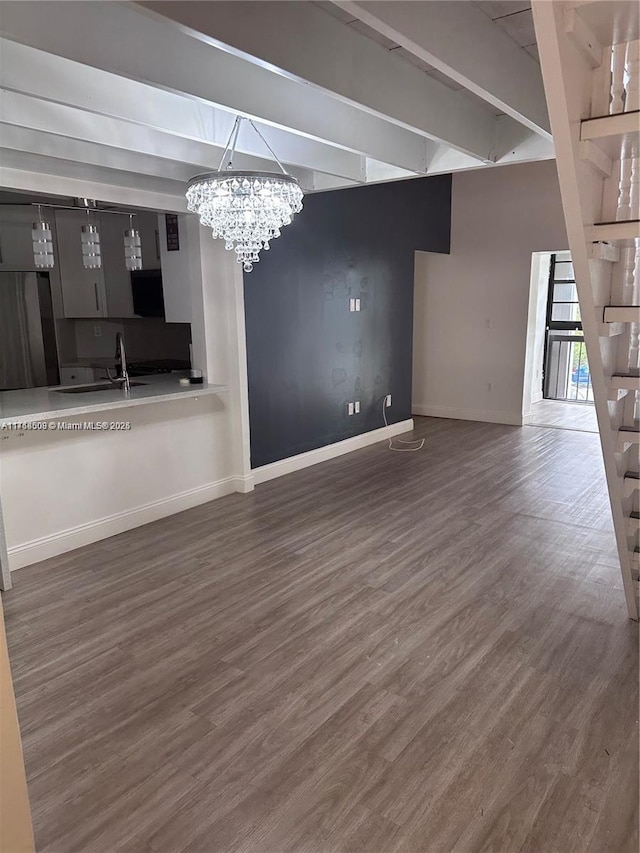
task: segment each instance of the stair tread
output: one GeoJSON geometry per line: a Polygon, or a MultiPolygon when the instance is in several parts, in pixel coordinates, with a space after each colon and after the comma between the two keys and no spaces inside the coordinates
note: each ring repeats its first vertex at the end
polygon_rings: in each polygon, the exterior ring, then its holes
{"type": "Polygon", "coordinates": [[[629,432],[636,433],[640,432],[640,427],[636,426],[622,426],[624,427],[620,427],[619,432],[629,432]]]}
{"type": "Polygon", "coordinates": [[[640,305],[633,304],[631,305],[610,304],[604,306],[604,321],[609,323],[614,322],[636,322],[636,317],[640,315],[640,305]]]}
{"type": "Polygon", "coordinates": [[[624,477],[627,479],[640,479],[640,473],[638,472],[630,471],[626,471],[624,477]]]}
{"type": "Polygon", "coordinates": [[[630,220],[610,221],[605,221],[597,222],[592,225],[585,226],[585,236],[589,242],[605,241],[625,246],[633,245],[633,242],[640,237],[640,220],[636,219],[628,219],[630,220]]]}
{"type": "MultiPolygon", "coordinates": [[[[640,114],[640,110],[632,110],[624,112],[610,113],[594,116],[581,120],[581,126],[592,122],[613,119],[617,119],[628,116],[630,117],[637,116],[640,114]]],[[[634,121],[631,117],[630,121],[634,121]]]]}
{"type": "Polygon", "coordinates": [[[640,219],[626,219],[624,220],[608,220],[595,222],[593,226],[618,225],[623,225],[636,224],[640,223],[640,219]]]}
{"type": "Polygon", "coordinates": [[[631,512],[629,517],[635,520],[637,519],[640,520],[640,512],[636,511],[632,511],[634,512],[631,512]]]}
{"type": "Polygon", "coordinates": [[[615,389],[624,390],[640,390],[640,375],[630,373],[628,374],[624,374],[618,373],[611,376],[608,381],[608,384],[615,389]]]}

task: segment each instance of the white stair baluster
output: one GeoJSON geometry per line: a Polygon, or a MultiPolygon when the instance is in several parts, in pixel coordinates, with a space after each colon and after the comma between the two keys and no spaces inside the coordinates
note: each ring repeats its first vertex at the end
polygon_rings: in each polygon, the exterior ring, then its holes
{"type": "Polygon", "coordinates": [[[624,305],[633,305],[634,289],[634,271],[636,255],[636,251],[634,247],[630,247],[623,250],[624,273],[623,280],[622,298],[624,305]]]}
{"type": "Polygon", "coordinates": [[[625,221],[629,219],[631,208],[630,204],[631,198],[631,178],[632,166],[630,158],[620,159],[619,183],[618,200],[616,214],[616,221],[625,221]]]}
{"type": "Polygon", "coordinates": [[[603,56],[601,65],[593,71],[592,82],[591,116],[596,117],[602,116],[608,114],[611,94],[611,56],[612,46],[603,48],[603,56]]]}
{"type": "MultiPolygon", "coordinates": [[[[630,192],[630,218],[635,219],[640,218],[640,157],[634,157],[631,161],[630,192]]],[[[628,304],[640,305],[640,239],[635,238],[634,247],[629,250],[632,255],[632,273],[633,277],[631,297],[628,304]]],[[[640,346],[639,342],[640,332],[640,322],[633,322],[630,327],[629,360],[629,367],[633,372],[640,367],[640,346]]],[[[636,393],[634,409],[634,418],[638,418],[640,414],[640,402],[636,393]]],[[[638,47],[640,42],[633,43],[638,47]]]]}
{"type": "Polygon", "coordinates": [[[629,197],[629,214],[628,218],[632,219],[636,219],[640,218],[640,159],[638,156],[631,158],[630,178],[629,197]]]}
{"type": "Polygon", "coordinates": [[[611,60],[611,98],[609,108],[609,114],[621,113],[624,109],[624,96],[625,92],[624,85],[625,58],[626,48],[626,44],[618,44],[613,46],[611,60]]]}
{"type": "MultiPolygon", "coordinates": [[[[627,251],[633,254],[632,281],[630,304],[639,304],[640,300],[640,240],[635,240],[635,247],[627,251]]],[[[630,327],[629,360],[629,367],[632,372],[636,370],[640,367],[640,347],[639,343],[640,329],[640,322],[633,322],[630,327]]],[[[638,403],[637,394],[636,396],[636,410],[638,403]]],[[[633,416],[637,416],[637,411],[633,416]]]]}
{"type": "Polygon", "coordinates": [[[627,43],[626,48],[625,64],[624,85],[625,90],[624,107],[625,112],[640,110],[640,40],[635,40],[627,43]]]}

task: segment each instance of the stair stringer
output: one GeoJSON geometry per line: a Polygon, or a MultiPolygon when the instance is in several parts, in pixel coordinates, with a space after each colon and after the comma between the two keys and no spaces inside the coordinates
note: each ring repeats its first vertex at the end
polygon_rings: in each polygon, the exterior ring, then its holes
{"type": "Polygon", "coordinates": [[[630,618],[638,620],[638,598],[632,572],[632,557],[624,505],[624,460],[617,452],[617,432],[624,418],[624,398],[610,401],[607,386],[618,365],[620,340],[626,341],[628,336],[601,337],[604,308],[611,301],[612,265],[606,261],[591,259],[591,227],[602,219],[605,182],[616,179],[605,176],[580,156],[581,121],[590,117],[593,82],[593,57],[589,60],[568,34],[565,18],[569,5],[561,0],[534,0],[532,5],[538,46],[556,154],[556,161],[568,238],[574,269],[592,383],[606,478],[627,608],[630,618]]]}

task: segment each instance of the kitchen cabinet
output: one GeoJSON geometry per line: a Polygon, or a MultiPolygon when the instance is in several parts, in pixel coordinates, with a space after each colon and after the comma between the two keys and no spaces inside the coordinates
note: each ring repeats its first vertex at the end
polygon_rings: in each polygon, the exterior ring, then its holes
{"type": "MultiPolygon", "coordinates": [[[[1,205],[0,210],[0,271],[32,271],[36,269],[33,253],[32,234],[32,223],[38,219],[37,208],[31,205],[1,205]]],[[[43,218],[53,226],[53,212],[49,209],[43,208],[43,218]]]]}
{"type": "Polygon", "coordinates": [[[140,232],[142,252],[142,268],[155,270],[160,269],[161,265],[159,236],[158,227],[158,215],[151,212],[142,212],[135,216],[133,221],[134,227],[140,232]]]}
{"type": "Polygon", "coordinates": [[[87,215],[85,211],[65,210],[56,210],[55,215],[57,242],[56,261],[59,266],[65,318],[91,318],[107,316],[107,305],[104,273],[103,269],[88,270],[83,267],[81,241],[81,227],[87,223],[87,215]]]}
{"type": "Polygon", "coordinates": [[[124,231],[129,228],[129,219],[123,216],[114,214],[102,213],[99,216],[99,229],[101,240],[105,287],[106,299],[106,311],[104,316],[116,318],[131,318],[135,317],[133,306],[130,272],[126,269],[124,250],[124,231]]]}

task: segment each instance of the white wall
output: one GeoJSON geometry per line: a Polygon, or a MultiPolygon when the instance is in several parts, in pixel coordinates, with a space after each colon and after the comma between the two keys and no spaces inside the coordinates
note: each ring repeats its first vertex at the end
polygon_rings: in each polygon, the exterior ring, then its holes
{"type": "Polygon", "coordinates": [[[525,421],[531,417],[531,405],[542,399],[542,379],[544,358],[548,288],[551,259],[551,253],[545,252],[533,253],[531,268],[525,368],[523,403],[523,414],[525,421]]]}
{"type": "Polygon", "coordinates": [[[567,241],[561,201],[554,160],[457,173],[453,174],[451,255],[416,253],[414,312],[413,414],[516,424],[523,422],[525,360],[528,324],[532,253],[567,249],[567,241]]]}
{"type": "MultiPolygon", "coordinates": [[[[12,434],[0,447],[0,485],[10,565],[12,570],[235,491],[252,489],[249,454],[242,274],[233,254],[225,251],[222,241],[213,241],[203,228],[200,240],[194,216],[194,243],[190,243],[193,259],[202,275],[191,279],[191,296],[194,309],[194,361],[204,367],[208,381],[229,385],[231,390],[219,395],[173,401],[118,411],[107,419],[131,421],[132,429],[126,432],[66,432],[12,434]]],[[[71,421],[102,420],[98,413],[69,419],[71,421]]]]}

